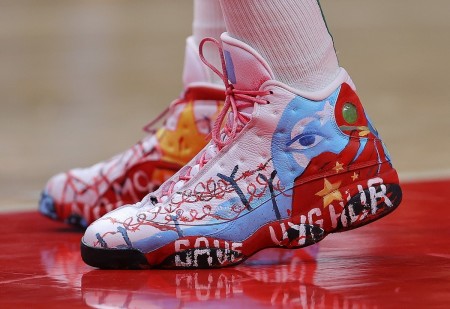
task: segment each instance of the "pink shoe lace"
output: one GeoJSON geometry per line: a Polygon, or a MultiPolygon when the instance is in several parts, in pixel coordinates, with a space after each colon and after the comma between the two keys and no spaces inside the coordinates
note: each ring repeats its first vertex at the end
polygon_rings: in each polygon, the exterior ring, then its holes
{"type": "Polygon", "coordinates": [[[186,104],[186,99],[185,101],[184,97],[180,97],[171,102],[171,104],[167,107],[155,118],[148,123],[143,127],[143,131],[152,134],[156,133],[157,129],[160,127],[157,125],[163,122],[167,119],[167,115],[176,108],[176,106],[183,104],[186,104]]]}
{"type": "MultiPolygon", "coordinates": [[[[233,141],[236,136],[250,120],[252,118],[244,114],[239,111],[249,107],[253,107],[255,103],[260,104],[269,104],[269,101],[257,97],[272,94],[272,91],[248,90],[249,91],[235,89],[233,85],[228,78],[225,59],[221,45],[218,41],[212,38],[204,38],[199,45],[199,52],[201,60],[224,81],[226,98],[224,105],[215,122],[212,129],[212,144],[202,151],[193,167],[189,167],[178,176],[178,181],[171,181],[167,188],[162,191],[161,200],[168,197],[178,190],[198,172],[216,153],[233,141]],[[210,42],[217,46],[221,59],[222,73],[206,60],[203,54],[203,47],[206,42],[210,42]],[[231,109],[231,115],[226,119],[228,114],[231,109]]],[[[156,197],[149,196],[154,205],[157,201],[156,197]]]]}
{"type": "Polygon", "coordinates": [[[213,127],[212,134],[212,138],[219,150],[231,142],[240,130],[238,130],[239,124],[243,124],[240,129],[251,119],[249,117],[240,113],[239,110],[248,107],[253,107],[254,103],[263,104],[269,103],[268,101],[257,97],[267,95],[271,93],[271,91],[266,91],[250,90],[248,91],[235,89],[229,80],[223,50],[220,43],[215,38],[204,38],[199,45],[199,52],[201,60],[224,81],[226,98],[224,106],[213,127]],[[205,58],[203,54],[203,47],[206,42],[210,42],[217,46],[220,54],[222,69],[222,73],[210,63],[205,58]],[[221,127],[230,108],[233,115],[232,124],[230,129],[230,121],[227,121],[223,131],[221,132],[221,127]],[[224,139],[221,138],[221,133],[225,133],[228,138],[224,139]],[[238,103],[237,99],[240,100],[238,103]]]}

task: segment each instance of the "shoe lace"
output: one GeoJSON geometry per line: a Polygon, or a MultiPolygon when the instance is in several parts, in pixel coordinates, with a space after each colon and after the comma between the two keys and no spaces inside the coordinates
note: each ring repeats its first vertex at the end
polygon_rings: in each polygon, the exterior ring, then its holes
{"type": "Polygon", "coordinates": [[[157,130],[158,126],[158,124],[166,120],[168,115],[171,112],[179,105],[184,104],[186,104],[186,99],[185,101],[184,97],[180,97],[171,102],[171,104],[167,107],[157,116],[144,126],[143,129],[146,133],[154,134],[157,130]]]}
{"type": "Polygon", "coordinates": [[[254,103],[263,104],[269,103],[270,102],[257,96],[269,95],[272,91],[248,90],[243,90],[235,89],[233,85],[229,80],[224,54],[220,43],[215,38],[204,38],[199,45],[199,51],[201,60],[214,72],[221,78],[225,86],[225,91],[226,97],[223,109],[218,116],[214,124],[212,131],[212,139],[219,149],[219,150],[231,142],[240,131],[244,125],[250,121],[250,117],[240,112],[239,110],[248,107],[253,107],[254,103]],[[205,58],[203,54],[203,47],[206,42],[211,42],[218,48],[220,55],[222,70],[221,72],[209,62],[205,58]],[[232,117],[231,121],[226,121],[223,131],[221,128],[230,109],[231,109],[232,117]]]}
{"type": "MultiPolygon", "coordinates": [[[[233,84],[229,81],[225,59],[221,43],[215,39],[211,38],[204,38],[199,45],[199,51],[200,59],[215,73],[221,78],[225,86],[225,100],[224,105],[215,122],[211,131],[212,143],[198,155],[195,165],[179,173],[177,181],[169,180],[170,183],[165,190],[162,190],[162,194],[160,200],[163,201],[179,189],[196,174],[202,169],[215,154],[234,140],[236,136],[250,120],[252,116],[242,113],[241,110],[249,107],[253,107],[255,103],[260,104],[269,104],[270,102],[264,99],[257,97],[268,95],[272,93],[271,91],[254,90],[241,90],[234,88],[233,84]],[[220,54],[222,72],[220,71],[205,58],[203,52],[204,43],[213,43],[217,47],[220,54]]],[[[154,196],[150,196],[151,203],[155,204],[158,199],[154,196]]]]}

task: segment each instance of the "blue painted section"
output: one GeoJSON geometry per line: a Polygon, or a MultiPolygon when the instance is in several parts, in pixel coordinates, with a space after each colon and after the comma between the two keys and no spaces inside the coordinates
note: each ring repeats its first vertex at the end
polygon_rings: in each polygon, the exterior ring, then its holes
{"type": "MultiPolygon", "coordinates": [[[[267,201],[250,212],[243,215],[237,219],[232,221],[218,231],[213,233],[209,229],[209,235],[212,237],[239,242],[243,241],[248,238],[263,226],[266,224],[278,220],[274,210],[272,201],[269,195],[263,198],[268,200],[267,201]]],[[[282,195],[278,195],[276,199],[282,220],[288,217],[287,210],[291,208],[292,198],[282,195]]]]}
{"type": "Polygon", "coordinates": [[[385,142],[381,142],[382,146],[383,147],[386,158],[387,161],[391,162],[391,156],[385,144],[383,143],[385,142]]]}
{"type": "Polygon", "coordinates": [[[374,128],[373,123],[368,115],[365,112],[365,116],[368,122],[368,126],[370,131],[377,137],[379,138],[379,134],[375,127],[374,128]]]}
{"type": "MultiPolygon", "coordinates": [[[[268,193],[262,199],[267,201],[261,205],[257,205],[261,200],[257,200],[252,211],[244,210],[239,218],[231,221],[227,221],[212,219],[208,221],[203,221],[203,225],[187,225],[179,224],[178,228],[182,230],[183,236],[200,236],[210,237],[237,242],[243,241],[249,237],[254,233],[262,226],[277,219],[273,206],[270,193],[268,193]]],[[[133,243],[133,247],[144,252],[151,252],[169,243],[179,239],[178,233],[173,231],[162,231],[149,237],[133,243]]],[[[276,199],[282,220],[288,217],[288,212],[291,208],[292,197],[279,194],[276,199]]],[[[292,191],[288,190],[285,194],[292,195],[292,191]]],[[[223,204],[224,212],[228,204],[223,204]]],[[[236,202],[240,202],[239,198],[236,198],[236,202]]],[[[227,213],[230,215],[229,207],[227,213]]]]}
{"type": "Polygon", "coordinates": [[[226,68],[229,81],[233,84],[236,84],[237,80],[236,79],[234,66],[230,52],[226,50],[224,50],[224,55],[226,64],[226,68]]]}
{"type": "Polygon", "coordinates": [[[48,217],[53,219],[57,219],[57,215],[55,210],[53,198],[46,192],[45,191],[41,193],[41,197],[39,203],[39,212],[44,215],[48,217]]]}
{"type": "Polygon", "coordinates": [[[128,235],[127,230],[123,227],[119,226],[117,229],[117,230],[121,235],[122,233],[122,236],[128,247],[129,248],[133,247],[132,246],[131,242],[128,235]]]}
{"type": "MultiPolygon", "coordinates": [[[[244,210],[240,217],[232,221],[219,221],[215,220],[208,222],[212,225],[192,226],[185,226],[182,233],[186,236],[204,236],[237,242],[243,241],[249,237],[264,225],[270,222],[277,220],[276,214],[273,208],[273,204],[269,194],[262,199],[268,200],[266,202],[260,205],[254,205],[255,208],[251,211],[244,210]]],[[[282,219],[288,218],[287,209],[291,209],[291,204],[292,198],[282,195],[278,195],[276,198],[278,204],[282,219]]]]}
{"type": "Polygon", "coordinates": [[[358,149],[357,154],[356,153],[355,157],[352,162],[356,161],[359,157],[363,151],[366,145],[367,145],[368,139],[366,138],[360,138],[360,145],[358,149]]]}
{"type": "Polygon", "coordinates": [[[140,240],[133,243],[133,247],[143,252],[150,252],[165,245],[178,239],[179,237],[177,232],[170,230],[165,231],[163,230],[146,238],[140,240]]]}
{"type": "Polygon", "coordinates": [[[322,101],[313,101],[297,96],[290,102],[284,111],[274,134],[271,147],[274,166],[283,185],[288,188],[292,187],[294,180],[303,173],[308,164],[313,158],[326,151],[334,153],[338,153],[342,151],[349,141],[349,137],[341,133],[336,123],[333,111],[336,103],[340,88],[338,88],[331,96],[322,101]]]}
{"type": "Polygon", "coordinates": [[[108,248],[108,246],[106,242],[104,240],[99,233],[95,233],[97,234],[95,235],[100,244],[102,248],[108,248]]]}

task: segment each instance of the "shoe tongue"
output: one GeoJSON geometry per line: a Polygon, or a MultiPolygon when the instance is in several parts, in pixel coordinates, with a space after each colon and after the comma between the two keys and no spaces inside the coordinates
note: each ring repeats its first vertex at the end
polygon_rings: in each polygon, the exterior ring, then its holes
{"type": "Polygon", "coordinates": [[[263,83],[268,80],[273,79],[273,73],[268,64],[253,48],[239,40],[232,38],[226,32],[221,35],[221,37],[224,55],[226,63],[228,78],[235,88],[241,90],[258,90],[263,83]]]}

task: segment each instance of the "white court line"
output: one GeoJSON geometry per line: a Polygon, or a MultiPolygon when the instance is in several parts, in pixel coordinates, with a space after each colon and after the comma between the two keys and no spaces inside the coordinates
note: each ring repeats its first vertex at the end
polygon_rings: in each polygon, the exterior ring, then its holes
{"type": "Polygon", "coordinates": [[[405,172],[399,173],[399,177],[401,182],[407,182],[405,183],[417,181],[435,180],[439,180],[450,179],[450,169],[441,169],[439,170],[434,170],[415,172],[405,172]]]}
{"type": "Polygon", "coordinates": [[[20,212],[27,211],[38,210],[38,200],[35,201],[37,202],[25,202],[27,203],[22,202],[6,201],[8,202],[2,201],[1,204],[0,209],[0,213],[11,212],[20,212]]]}

